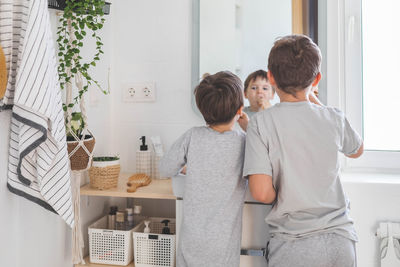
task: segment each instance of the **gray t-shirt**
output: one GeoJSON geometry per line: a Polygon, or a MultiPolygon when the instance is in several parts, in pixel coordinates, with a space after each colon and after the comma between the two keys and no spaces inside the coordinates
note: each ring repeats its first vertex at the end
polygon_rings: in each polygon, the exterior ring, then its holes
{"type": "Polygon", "coordinates": [[[252,111],[250,107],[251,106],[246,106],[248,107],[244,107],[243,110],[248,116],[250,118],[251,118],[256,114],[259,112],[252,111]]]}
{"type": "Polygon", "coordinates": [[[342,112],[337,109],[318,105],[308,102],[282,102],[254,116],[250,122],[247,133],[244,172],[245,176],[253,174],[266,174],[272,176],[274,186],[277,193],[277,199],[266,219],[270,227],[270,233],[288,239],[302,237],[317,233],[328,232],[334,232],[357,242],[357,237],[351,220],[348,215],[348,201],[344,193],[340,180],[339,152],[346,154],[353,154],[357,152],[362,143],[361,138],[352,128],[342,112]]]}
{"type": "Polygon", "coordinates": [[[187,169],[183,198],[183,217],[177,256],[177,266],[181,267],[186,266],[194,267],[213,266],[217,267],[239,266],[242,219],[242,212],[247,184],[242,174],[245,144],[245,134],[240,131],[231,131],[220,133],[208,127],[195,127],[188,131],[174,143],[170,149],[160,162],[160,171],[162,176],[168,177],[176,175],[185,164],[187,169]]]}

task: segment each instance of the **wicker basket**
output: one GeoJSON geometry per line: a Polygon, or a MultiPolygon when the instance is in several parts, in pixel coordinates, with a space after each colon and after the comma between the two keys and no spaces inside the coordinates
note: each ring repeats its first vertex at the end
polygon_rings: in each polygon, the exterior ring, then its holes
{"type": "Polygon", "coordinates": [[[93,188],[103,190],[117,187],[118,183],[118,179],[120,171],[120,167],[119,160],[113,160],[115,161],[103,162],[94,162],[91,168],[89,169],[90,185],[93,188]]]}
{"type": "MultiPolygon", "coordinates": [[[[70,158],[71,166],[71,170],[82,170],[87,169],[89,162],[89,156],[86,152],[81,146],[70,158]]],[[[84,144],[87,149],[91,152],[93,151],[95,143],[95,138],[89,135],[85,136],[84,144]]],[[[71,153],[74,149],[79,143],[79,142],[75,140],[76,141],[67,141],[68,153],[71,153]]]]}

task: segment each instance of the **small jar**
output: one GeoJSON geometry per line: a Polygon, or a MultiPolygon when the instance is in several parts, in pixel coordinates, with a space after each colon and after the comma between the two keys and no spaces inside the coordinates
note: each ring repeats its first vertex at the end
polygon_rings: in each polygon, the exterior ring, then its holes
{"type": "Polygon", "coordinates": [[[116,230],[125,230],[125,216],[124,212],[120,211],[117,211],[116,214],[116,230]]]}

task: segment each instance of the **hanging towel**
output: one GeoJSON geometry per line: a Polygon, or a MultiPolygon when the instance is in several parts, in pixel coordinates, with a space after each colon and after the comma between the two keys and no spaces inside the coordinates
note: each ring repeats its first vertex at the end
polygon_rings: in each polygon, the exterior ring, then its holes
{"type": "Polygon", "coordinates": [[[71,228],[74,223],[74,217],[71,194],[69,162],[67,150],[61,92],[58,80],[57,67],[54,45],[46,0],[0,0],[0,43],[5,53],[8,70],[8,82],[6,92],[2,101],[3,106],[12,106],[11,132],[9,152],[8,187],[10,191],[36,203],[47,209],[60,215],[71,228]]]}

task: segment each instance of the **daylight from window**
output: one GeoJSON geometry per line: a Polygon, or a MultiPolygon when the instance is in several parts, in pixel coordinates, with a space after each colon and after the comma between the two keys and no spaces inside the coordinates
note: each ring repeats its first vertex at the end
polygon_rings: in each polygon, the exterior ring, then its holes
{"type": "Polygon", "coordinates": [[[365,148],[369,150],[381,150],[400,151],[400,44],[400,18],[399,14],[400,8],[400,1],[396,0],[362,0],[362,25],[363,51],[363,102],[364,136],[365,148]]]}

